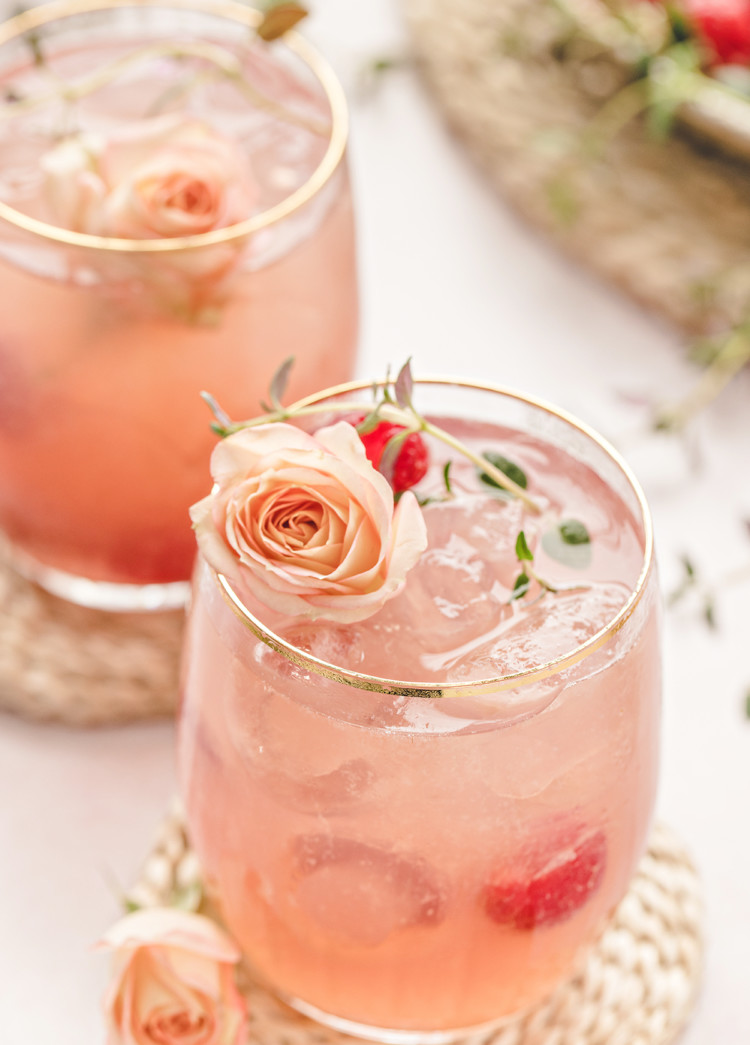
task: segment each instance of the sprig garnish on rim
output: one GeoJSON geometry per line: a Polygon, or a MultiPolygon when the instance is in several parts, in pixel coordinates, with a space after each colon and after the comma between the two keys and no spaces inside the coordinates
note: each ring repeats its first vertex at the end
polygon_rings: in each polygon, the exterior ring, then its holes
{"type": "Polygon", "coordinates": [[[393,380],[388,373],[383,383],[373,383],[374,404],[348,400],[313,403],[303,400],[285,407],[282,402],[293,360],[287,359],[281,365],[272,379],[268,404],[261,404],[265,414],[248,420],[233,422],[210,394],[202,392],[202,396],[216,418],[210,427],[221,439],[243,430],[270,423],[293,421],[298,418],[340,412],[344,417],[362,413],[362,419],[355,426],[360,436],[373,431],[382,421],[397,425],[400,430],[394,437],[395,451],[412,433],[429,435],[469,460],[496,486],[522,501],[527,509],[535,514],[541,514],[541,507],[526,489],[489,460],[422,415],[414,404],[414,383],[409,359],[400,369],[393,380]]]}

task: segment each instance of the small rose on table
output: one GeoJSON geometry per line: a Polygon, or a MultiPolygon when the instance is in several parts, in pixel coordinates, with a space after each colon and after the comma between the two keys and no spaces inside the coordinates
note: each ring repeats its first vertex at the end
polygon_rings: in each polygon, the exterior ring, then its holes
{"type": "Polygon", "coordinates": [[[206,917],[171,908],[152,908],[140,910],[123,918],[107,932],[96,947],[114,951],[115,971],[105,1002],[108,1025],[108,1045],[242,1045],[246,1040],[245,1003],[234,984],[233,965],[241,958],[237,947],[215,923],[206,917]]]}

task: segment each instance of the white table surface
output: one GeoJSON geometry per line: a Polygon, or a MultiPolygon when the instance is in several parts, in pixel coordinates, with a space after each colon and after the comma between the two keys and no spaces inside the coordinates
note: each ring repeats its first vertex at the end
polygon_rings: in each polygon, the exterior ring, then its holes
{"type": "MultiPolygon", "coordinates": [[[[357,73],[368,57],[401,52],[408,42],[397,0],[315,0],[316,13],[307,30],[335,66],[352,100],[352,158],[359,218],[363,312],[359,374],[371,377],[412,354],[416,373],[445,372],[495,380],[555,401],[598,427],[624,451],[645,486],[654,514],[665,590],[679,577],[678,555],[688,552],[711,579],[750,560],[750,541],[741,520],[750,516],[750,375],[745,374],[695,426],[691,446],[701,463],[696,471],[678,440],[648,435],[643,412],[626,401],[633,394],[659,399],[688,386],[695,376],[676,333],[564,259],[499,201],[444,125],[425,87],[411,70],[391,72],[372,98],[357,98],[357,73]]],[[[4,1045],[96,1045],[105,1041],[99,1000],[107,980],[106,961],[89,947],[119,914],[115,883],[130,884],[175,787],[172,725],[156,724],[89,732],[34,725],[6,716],[0,719],[0,1042],[4,1045]]],[[[725,588],[718,601],[719,630],[712,634],[690,607],[666,615],[663,767],[658,812],[688,843],[703,873],[708,903],[708,951],[704,990],[683,1045],[746,1045],[750,1040],[750,830],[750,723],[743,715],[744,692],[750,685],[750,625],[746,608],[750,583],[725,588]]]]}

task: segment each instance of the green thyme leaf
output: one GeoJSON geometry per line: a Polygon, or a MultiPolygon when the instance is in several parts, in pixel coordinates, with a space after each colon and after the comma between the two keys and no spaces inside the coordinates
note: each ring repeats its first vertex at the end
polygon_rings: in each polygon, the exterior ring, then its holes
{"type": "Polygon", "coordinates": [[[452,487],[450,478],[451,460],[448,460],[445,465],[443,471],[443,477],[446,493],[450,495],[452,494],[452,487]]]}
{"type": "Polygon", "coordinates": [[[516,579],[510,597],[510,602],[516,601],[524,597],[529,590],[531,582],[529,577],[525,572],[521,572],[516,579]]]}
{"type": "Polygon", "coordinates": [[[745,693],[744,708],[746,718],[750,719],[750,686],[745,693]]]}
{"type": "MultiPolygon", "coordinates": [[[[482,453],[483,458],[523,489],[527,489],[528,481],[526,474],[520,466],[503,455],[492,451],[487,451],[482,453]]],[[[484,472],[479,472],[479,479],[486,484],[496,489],[502,490],[503,494],[507,495],[506,491],[488,474],[484,472]]]]}
{"type": "Polygon", "coordinates": [[[574,519],[567,519],[561,521],[558,528],[563,541],[567,544],[572,545],[580,545],[590,543],[590,536],[586,527],[581,521],[574,519]]]}
{"type": "Polygon", "coordinates": [[[565,519],[543,534],[541,543],[544,550],[549,557],[573,569],[584,570],[590,565],[592,554],[591,541],[590,536],[584,524],[574,519],[565,519]]]}
{"type": "Polygon", "coordinates": [[[515,548],[516,555],[519,561],[524,561],[533,562],[534,556],[528,546],[524,531],[522,529],[518,534],[516,541],[515,548]]]}

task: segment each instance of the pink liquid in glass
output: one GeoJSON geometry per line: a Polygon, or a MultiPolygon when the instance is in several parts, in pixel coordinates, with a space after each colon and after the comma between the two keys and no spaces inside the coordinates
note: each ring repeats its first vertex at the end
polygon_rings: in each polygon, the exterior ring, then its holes
{"type": "MultiPolygon", "coordinates": [[[[216,440],[210,429],[211,413],[198,395],[207,388],[233,417],[256,414],[273,374],[285,357],[297,358],[289,391],[292,397],[351,375],[357,328],[356,267],[352,202],[346,166],[343,160],[323,186],[287,217],[261,229],[240,246],[230,276],[217,288],[211,280],[182,282],[169,266],[182,261],[178,255],[135,256],[66,246],[0,222],[0,514],[0,527],[43,584],[51,568],[74,577],[133,586],[186,581],[196,550],[186,510],[205,490],[210,452],[216,440]]],[[[39,158],[54,140],[54,131],[75,119],[87,132],[104,133],[134,125],[156,106],[206,122],[239,144],[249,161],[258,193],[254,213],[263,213],[306,184],[329,145],[326,136],[253,105],[222,78],[191,87],[201,63],[163,59],[138,66],[69,109],[57,101],[0,122],[0,198],[25,214],[48,221],[39,158]],[[171,101],[169,91],[188,87],[171,101]]],[[[325,93],[314,78],[270,51],[236,45],[249,79],[274,101],[330,130],[331,114],[325,93]]],[[[50,68],[62,79],[73,80],[149,43],[152,37],[101,32],[96,44],[45,43],[50,68]]],[[[1,82],[24,97],[50,91],[50,73],[20,63],[7,68],[1,82]]],[[[174,40],[184,12],[169,23],[174,40]]]]}
{"type": "MultiPolygon", "coordinates": [[[[528,673],[473,695],[430,698],[369,692],[292,663],[257,639],[227,605],[210,569],[198,574],[185,659],[179,765],[190,830],[213,898],[256,973],[287,1000],[322,1019],[386,1041],[442,1035],[496,1020],[537,1001],[574,970],[622,897],[645,845],[656,785],[660,680],[657,600],[653,567],[643,578],[646,532],[632,493],[616,492],[593,468],[541,438],[498,426],[450,420],[447,424],[477,451],[496,450],[525,468],[531,493],[546,510],[534,517],[519,502],[492,493],[466,461],[452,460],[453,499],[425,506],[430,546],[408,577],[405,589],[371,619],[351,625],[291,620],[247,604],[267,626],[303,652],[357,673],[422,684],[469,682],[528,673]],[[513,546],[523,527],[542,577],[586,586],[580,591],[509,601],[519,567],[513,546]],[[573,567],[549,557],[541,542],[553,516],[583,520],[592,539],[573,567]],[[605,631],[627,603],[634,608],[620,626],[605,631]],[[584,656],[568,656],[602,632],[584,656]],[[538,670],[564,656],[562,666],[538,670]]],[[[419,493],[441,494],[444,449],[432,444],[432,471],[419,493]]]]}

